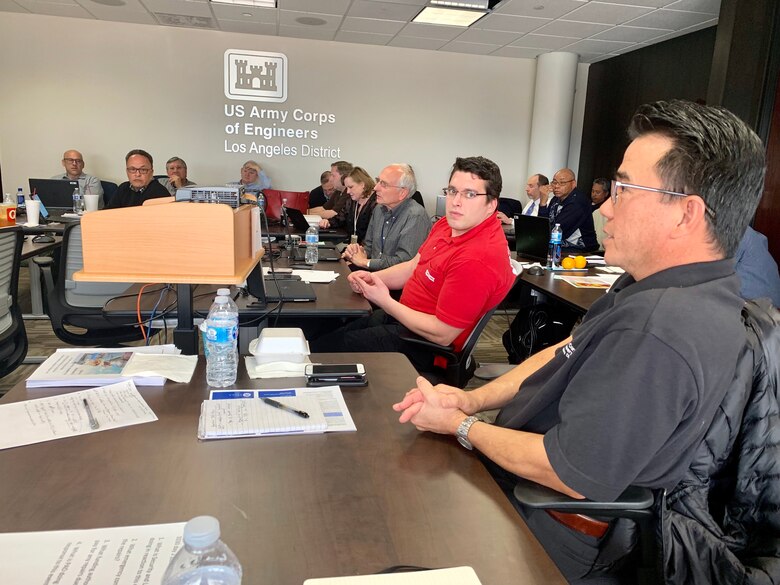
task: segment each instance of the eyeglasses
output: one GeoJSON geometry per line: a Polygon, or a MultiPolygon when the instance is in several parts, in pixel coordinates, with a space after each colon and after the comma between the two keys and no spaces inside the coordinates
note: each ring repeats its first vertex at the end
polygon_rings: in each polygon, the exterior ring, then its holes
{"type": "Polygon", "coordinates": [[[126,170],[128,174],[147,174],[153,170],[150,168],[141,168],[127,167],[126,170]]]}
{"type": "Polygon", "coordinates": [[[549,183],[553,186],[560,186],[574,181],[574,179],[570,179],[572,180],[554,180],[549,183]]]}
{"type": "Polygon", "coordinates": [[[380,180],[377,176],[376,180],[376,184],[381,186],[383,188],[393,188],[400,189],[405,188],[398,185],[392,185],[381,179],[380,180]]]}
{"type": "Polygon", "coordinates": [[[68,158],[64,158],[63,161],[67,163],[74,164],[84,164],[84,161],[81,159],[68,158]]]}
{"type": "Polygon", "coordinates": [[[251,168],[243,168],[242,171],[251,174],[256,174],[259,172],[255,169],[250,167],[251,168]]]}
{"type": "Polygon", "coordinates": [[[467,190],[459,191],[453,187],[448,187],[442,189],[443,194],[448,197],[453,199],[460,194],[464,198],[468,200],[472,200],[480,196],[487,196],[487,193],[479,193],[475,191],[471,190],[467,190]]]}
{"type": "MultiPolygon", "coordinates": [[[[610,194],[613,206],[617,206],[620,197],[626,189],[633,189],[664,194],[677,197],[699,196],[697,194],[691,193],[684,193],[649,187],[636,185],[613,180],[611,185],[610,194]]],[[[715,217],[715,212],[705,203],[706,212],[713,220],[715,217]]]]}

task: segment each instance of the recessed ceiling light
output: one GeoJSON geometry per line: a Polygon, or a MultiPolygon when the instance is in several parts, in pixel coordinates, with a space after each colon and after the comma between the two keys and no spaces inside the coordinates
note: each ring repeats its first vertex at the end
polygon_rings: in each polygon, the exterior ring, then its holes
{"type": "Polygon", "coordinates": [[[302,17],[294,19],[297,23],[310,26],[318,26],[323,25],[327,23],[327,21],[321,18],[306,16],[302,17]]]}
{"type": "Polygon", "coordinates": [[[125,5],[125,1],[123,0],[91,0],[94,2],[102,5],[111,6],[121,6],[125,5]]]}
{"type": "Polygon", "coordinates": [[[411,22],[426,24],[444,25],[464,27],[469,26],[487,14],[487,11],[477,10],[446,8],[439,8],[426,6],[411,22]]]}
{"type": "Polygon", "coordinates": [[[276,0],[210,0],[211,3],[221,4],[238,5],[258,7],[269,8],[276,8],[276,0]]]}
{"type": "Polygon", "coordinates": [[[540,4],[540,5],[533,6],[533,10],[542,10],[546,7],[545,6],[540,4]]]}
{"type": "Polygon", "coordinates": [[[245,12],[241,13],[241,16],[246,17],[252,17],[253,15],[253,14],[248,12],[245,12]]]}

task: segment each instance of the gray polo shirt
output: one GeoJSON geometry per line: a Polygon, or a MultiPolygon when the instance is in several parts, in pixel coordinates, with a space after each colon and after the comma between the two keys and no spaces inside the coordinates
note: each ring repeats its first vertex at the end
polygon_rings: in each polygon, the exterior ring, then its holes
{"type": "Polygon", "coordinates": [[[629,485],[670,489],[679,481],[732,381],[739,353],[746,340],[740,313],[742,305],[733,259],[680,266],[662,271],[637,282],[625,274],[606,295],[593,305],[570,343],[557,351],[553,360],[527,379],[511,402],[502,409],[495,423],[501,426],[544,434],[544,445],[552,467],[565,484],[590,499],[613,500],[629,485]]]}
{"type": "Polygon", "coordinates": [[[425,240],[432,227],[431,221],[424,208],[411,198],[407,198],[392,210],[378,204],[374,209],[364,242],[364,247],[370,262],[370,271],[381,270],[411,259],[417,254],[419,248],[425,240]]]}
{"type": "MultiPolygon", "coordinates": [[[[82,195],[86,193],[95,194],[99,194],[99,208],[104,208],[103,194],[104,192],[100,180],[96,177],[82,173],[77,180],[79,184],[79,188],[82,195]]],[[[65,172],[52,177],[52,179],[67,180],[72,180],[65,172]]]]}

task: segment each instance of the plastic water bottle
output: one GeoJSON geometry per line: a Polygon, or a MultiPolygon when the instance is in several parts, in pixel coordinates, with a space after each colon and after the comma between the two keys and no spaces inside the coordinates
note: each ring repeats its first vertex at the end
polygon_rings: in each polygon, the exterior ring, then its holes
{"type": "Polygon", "coordinates": [[[26,213],[26,201],[22,186],[17,189],[17,216],[21,213],[26,213]]]}
{"type": "Polygon", "coordinates": [[[172,559],[163,577],[162,585],[240,585],[242,578],[242,568],[237,558],[227,545],[220,540],[220,525],[216,518],[209,516],[198,516],[185,524],[183,537],[184,545],[172,559]]]}
{"type": "Polygon", "coordinates": [[[562,233],[560,226],[560,224],[556,223],[551,231],[546,268],[559,268],[561,259],[562,233]]]}
{"type": "Polygon", "coordinates": [[[306,243],[305,262],[306,264],[315,265],[318,261],[318,248],[319,242],[318,231],[316,227],[310,226],[305,234],[306,243]]]}
{"type": "Polygon", "coordinates": [[[288,223],[287,210],[287,199],[283,197],[280,212],[280,224],[284,227],[286,227],[288,223]]]}
{"type": "Polygon", "coordinates": [[[266,204],[266,200],[262,192],[257,193],[257,203],[260,209],[262,215],[265,213],[266,204]]]}
{"type": "Polygon", "coordinates": [[[83,198],[78,187],[75,187],[72,195],[73,201],[73,210],[72,210],[74,214],[82,215],[84,211],[84,205],[83,198]]]}
{"type": "Polygon", "coordinates": [[[224,387],[234,384],[237,377],[238,355],[237,345],[238,329],[238,311],[234,302],[231,306],[229,296],[218,295],[211,307],[207,318],[206,333],[206,338],[208,346],[207,367],[207,382],[210,387],[224,387]]]}

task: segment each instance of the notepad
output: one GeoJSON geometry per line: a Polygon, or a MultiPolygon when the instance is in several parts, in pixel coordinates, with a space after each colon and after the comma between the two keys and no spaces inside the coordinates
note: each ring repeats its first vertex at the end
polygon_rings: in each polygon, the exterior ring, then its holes
{"type": "Polygon", "coordinates": [[[364,575],[343,577],[307,579],[303,585],[431,585],[480,585],[480,581],[472,568],[463,566],[453,568],[385,574],[364,575]]]}
{"type": "Polygon", "coordinates": [[[229,400],[207,400],[202,403],[198,432],[198,438],[202,440],[312,433],[324,433],[327,429],[327,424],[321,408],[316,398],[304,396],[292,396],[277,400],[286,406],[309,414],[309,419],[269,405],[262,401],[252,398],[244,398],[229,400]]]}

